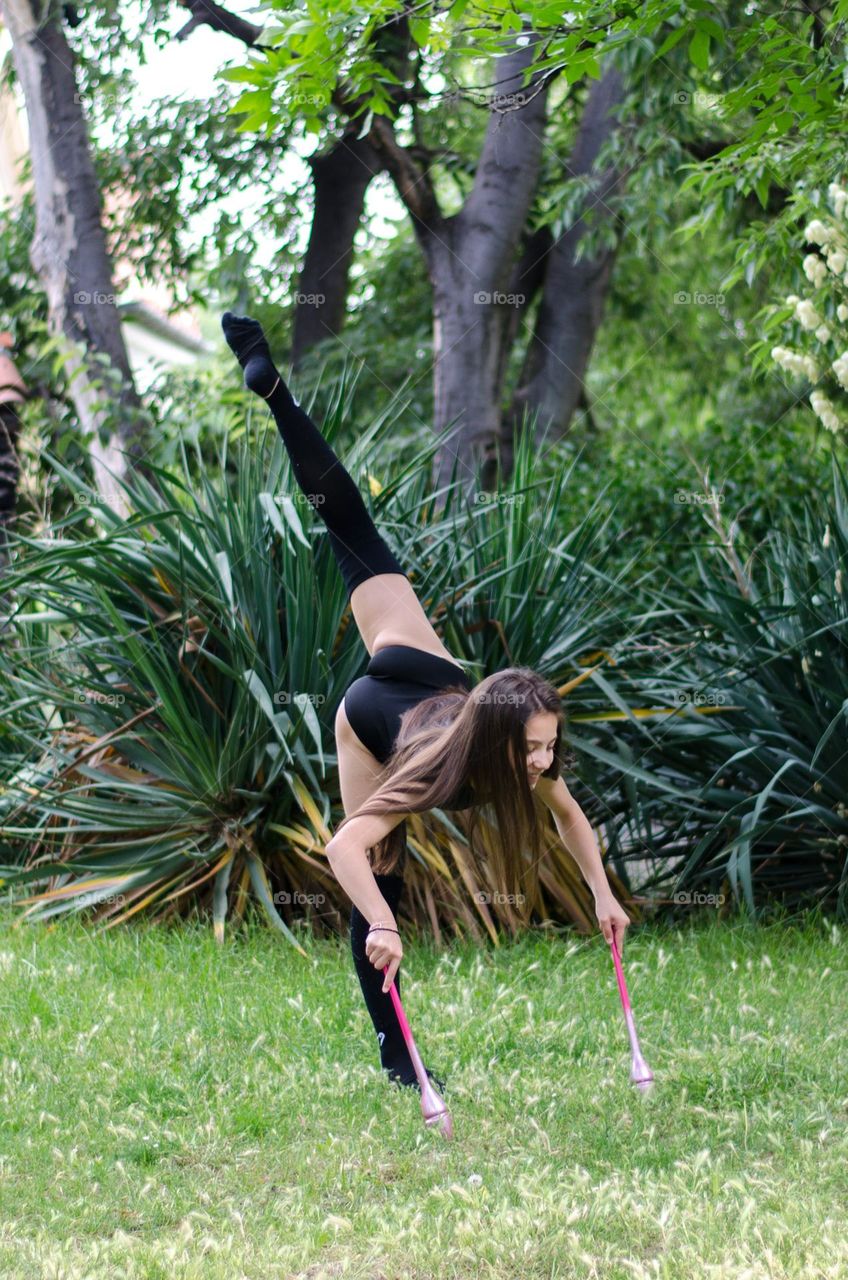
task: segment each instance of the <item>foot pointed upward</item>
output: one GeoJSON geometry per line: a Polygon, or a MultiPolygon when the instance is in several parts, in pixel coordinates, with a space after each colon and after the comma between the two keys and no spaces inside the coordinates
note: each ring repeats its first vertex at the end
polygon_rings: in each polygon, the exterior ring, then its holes
{"type": "Polygon", "coordinates": [[[221,322],[226,340],[244,370],[244,383],[249,389],[266,398],[274,388],[280,376],[272,361],[268,344],[261,326],[258,322],[248,317],[239,317],[228,311],[222,315],[221,322]]]}

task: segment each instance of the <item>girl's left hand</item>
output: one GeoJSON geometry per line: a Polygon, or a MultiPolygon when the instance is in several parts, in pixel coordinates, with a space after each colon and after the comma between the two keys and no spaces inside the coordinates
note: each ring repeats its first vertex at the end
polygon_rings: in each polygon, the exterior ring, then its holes
{"type": "Polygon", "coordinates": [[[604,893],[595,897],[595,909],[599,924],[607,944],[611,946],[614,933],[617,948],[620,956],[623,954],[624,934],[631,921],[612,894],[604,893]]]}

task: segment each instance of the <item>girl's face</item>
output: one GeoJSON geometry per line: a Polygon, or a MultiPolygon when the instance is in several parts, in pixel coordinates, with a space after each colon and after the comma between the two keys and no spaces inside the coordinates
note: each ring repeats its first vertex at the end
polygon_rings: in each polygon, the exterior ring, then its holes
{"type": "Polygon", "coordinates": [[[549,768],[553,760],[553,752],[556,740],[558,725],[558,718],[553,712],[539,712],[529,718],[525,726],[525,733],[527,749],[526,765],[530,778],[531,786],[535,785],[539,775],[549,768]]]}

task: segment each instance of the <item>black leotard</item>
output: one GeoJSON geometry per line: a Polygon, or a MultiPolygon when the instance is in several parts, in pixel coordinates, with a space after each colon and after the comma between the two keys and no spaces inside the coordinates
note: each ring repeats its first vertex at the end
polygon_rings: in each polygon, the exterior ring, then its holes
{"type": "MultiPolygon", "coordinates": [[[[361,741],[382,764],[390,755],[399,730],[402,713],[437,691],[456,684],[470,690],[473,684],[465,671],[454,662],[416,648],[404,645],[390,645],[380,649],[371,656],[365,674],[352,682],[344,696],[345,711],[350,724],[361,741]]],[[[470,786],[463,786],[444,808],[461,809],[470,808],[473,802],[470,786]]]]}

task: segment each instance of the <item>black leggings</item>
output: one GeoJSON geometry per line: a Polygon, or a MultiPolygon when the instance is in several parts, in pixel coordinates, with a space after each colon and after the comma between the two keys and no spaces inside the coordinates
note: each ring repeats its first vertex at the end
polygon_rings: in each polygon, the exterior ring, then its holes
{"type": "MultiPolygon", "coordinates": [[[[293,398],[282,379],[267,400],[291,460],[293,473],[302,491],[328,528],[330,542],[349,595],[357,585],[378,573],[406,573],[376,527],[353,480],[309,416],[293,398]]],[[[354,965],[378,1041],[382,1066],[393,1080],[411,1085],[416,1077],[389,994],[381,991],[385,975],[372,964],[364,952],[369,923],[353,904],[350,919],[350,938],[354,965]]],[[[404,886],[403,874],[375,874],[376,883],[395,916],[404,886]]],[[[400,970],[395,977],[396,990],[401,993],[400,970]]]]}
{"type": "Polygon", "coordinates": [[[267,400],[290,458],[293,472],[299,486],[328,529],[330,542],[349,596],[357,585],[372,576],[385,573],[408,575],[376,527],[352,478],[312,420],[294,399],[281,379],[279,384],[267,400]]]}

